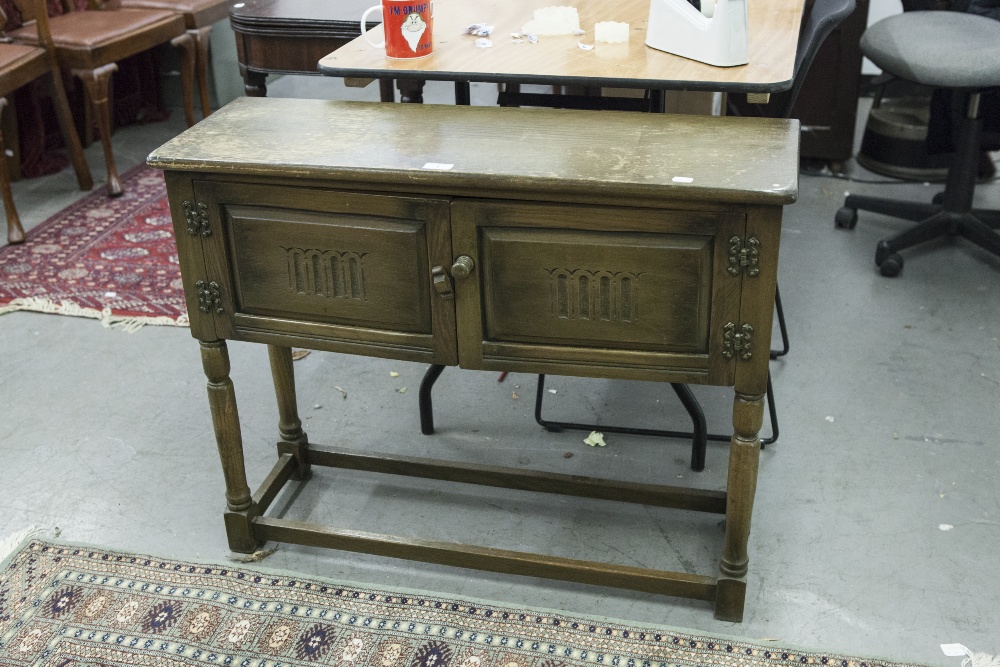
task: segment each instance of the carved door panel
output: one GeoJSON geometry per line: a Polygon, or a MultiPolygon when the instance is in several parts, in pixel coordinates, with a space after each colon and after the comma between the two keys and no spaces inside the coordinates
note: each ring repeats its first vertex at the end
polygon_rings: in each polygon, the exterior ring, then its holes
{"type": "Polygon", "coordinates": [[[447,200],[362,194],[330,190],[206,181],[195,181],[196,200],[206,206],[213,233],[204,238],[207,265],[218,292],[217,327],[222,337],[302,346],[351,353],[445,364],[456,364],[454,302],[433,297],[431,266],[448,263],[451,255],[447,200]]]}
{"type": "Polygon", "coordinates": [[[468,368],[728,384],[732,383],[734,362],[722,354],[726,323],[738,321],[742,275],[728,272],[730,239],[744,236],[745,214],[731,211],[677,211],[467,200],[452,202],[453,248],[459,264],[451,270],[456,277],[460,364],[468,368]]]}

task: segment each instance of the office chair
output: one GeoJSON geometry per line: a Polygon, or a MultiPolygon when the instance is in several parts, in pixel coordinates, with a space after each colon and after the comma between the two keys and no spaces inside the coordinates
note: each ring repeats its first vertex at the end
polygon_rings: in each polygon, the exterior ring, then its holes
{"type": "Polygon", "coordinates": [[[861,40],[862,52],[883,70],[895,76],[918,84],[954,90],[962,95],[964,114],[958,124],[954,154],[944,190],[930,204],[850,194],[835,216],[836,227],[853,229],[858,222],[857,210],[871,211],[919,223],[900,234],[880,241],[876,249],[875,262],[883,276],[896,277],[904,267],[900,250],[943,236],[962,236],[1000,257],[1000,236],[994,230],[1000,227],[1000,211],[973,209],[973,197],[981,147],[1000,149],[1000,136],[984,136],[980,104],[983,94],[1000,90],[1000,21],[971,14],[946,11],[916,11],[886,18],[868,28],[861,40]]]}
{"type": "MultiPolygon", "coordinates": [[[[773,107],[757,112],[759,116],[789,118],[808,71],[820,47],[833,30],[855,10],[856,0],[816,0],[802,22],[797,49],[791,89],[781,95],[773,107]]],[[[701,406],[685,383],[670,383],[691,418],[694,429],[691,433],[627,427],[589,425],[566,422],[549,421],[542,418],[545,375],[539,375],[536,389],[535,420],[548,430],[599,430],[603,432],[678,438],[692,438],[691,470],[698,471],[704,470],[707,440],[730,442],[731,435],[709,434],[701,406]]],[[[421,430],[426,436],[434,433],[432,393],[433,386],[444,369],[442,365],[433,365],[428,368],[421,385],[419,396],[421,430]]],[[[774,442],[778,435],[778,422],[774,406],[773,387],[769,376],[767,386],[767,400],[772,431],[772,437],[761,439],[762,446],[774,442]]],[[[771,351],[771,359],[788,353],[788,340],[779,294],[776,289],[775,298],[784,349],[771,351]]]]}

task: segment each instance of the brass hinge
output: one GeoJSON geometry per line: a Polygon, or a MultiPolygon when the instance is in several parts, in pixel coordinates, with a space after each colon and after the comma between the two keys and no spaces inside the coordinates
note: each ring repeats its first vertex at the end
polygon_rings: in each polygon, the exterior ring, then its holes
{"type": "Polygon", "coordinates": [[[749,276],[756,276],[760,273],[759,260],[760,241],[755,237],[751,235],[744,244],[743,240],[737,236],[733,236],[729,242],[729,259],[728,272],[734,276],[738,276],[744,269],[749,276]]]}
{"type": "Polygon", "coordinates": [[[739,358],[745,361],[752,359],[752,349],[751,351],[753,329],[751,325],[747,324],[741,325],[738,330],[735,323],[729,322],[724,326],[723,349],[722,353],[728,360],[738,354],[739,358]]]}
{"type": "Polygon", "coordinates": [[[222,301],[219,284],[213,281],[209,282],[199,280],[195,283],[198,291],[198,300],[199,310],[205,313],[209,313],[213,311],[217,314],[223,314],[224,310],[222,306],[222,301]]]}
{"type": "Polygon", "coordinates": [[[187,225],[187,231],[190,235],[207,237],[212,234],[209,222],[208,206],[204,203],[193,204],[192,202],[185,200],[182,204],[185,214],[187,225]]]}

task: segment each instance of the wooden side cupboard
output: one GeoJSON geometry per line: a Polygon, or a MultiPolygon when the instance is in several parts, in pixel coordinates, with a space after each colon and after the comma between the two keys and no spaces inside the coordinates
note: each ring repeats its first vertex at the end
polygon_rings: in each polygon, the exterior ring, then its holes
{"type": "Polygon", "coordinates": [[[226,526],[231,549],[247,553],[268,539],[500,572],[551,578],[696,598],[714,603],[717,618],[742,620],[748,564],[748,540],[758,463],[782,208],[797,196],[798,130],[795,121],[505,108],[389,105],[243,97],[155,151],[148,163],[165,171],[193,336],[200,341],[213,420],[226,483],[226,526]],[[310,444],[297,415],[291,346],[468,368],[735,386],[728,486],[720,492],[372,452],[364,441],[350,450],[310,444]],[[268,507],[288,481],[306,479],[314,465],[718,513],[726,516],[726,536],[718,578],[330,527],[267,516],[268,507]],[[277,462],[255,494],[248,487],[234,388],[229,376],[227,339],[268,344],[280,416],[277,462]]]}

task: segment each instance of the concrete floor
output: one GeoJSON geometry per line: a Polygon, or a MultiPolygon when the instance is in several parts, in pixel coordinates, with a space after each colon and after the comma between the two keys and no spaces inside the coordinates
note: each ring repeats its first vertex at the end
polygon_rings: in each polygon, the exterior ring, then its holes
{"type": "MultiPolygon", "coordinates": [[[[867,213],[853,233],[834,229],[832,217],[847,190],[928,199],[936,189],[920,184],[883,186],[803,175],[800,201],[786,210],[779,277],[793,345],[790,356],[772,364],[782,435],[762,456],[753,533],[746,620],[740,625],[715,621],[707,603],[283,545],[263,566],[329,577],[663,624],[821,649],[958,667],[958,659],[942,656],[937,644],[958,641],[978,651],[1000,653],[1000,498],[997,481],[1000,459],[1000,262],[962,241],[908,252],[901,278],[880,278],[873,264],[875,243],[905,224],[867,213]]],[[[62,538],[172,557],[224,561],[229,555],[222,527],[223,492],[197,347],[186,329],[148,327],[132,336],[82,319],[16,312],[0,319],[0,537],[32,524],[61,529],[62,538]]],[[[611,435],[604,450],[584,446],[581,433],[547,434],[531,421],[533,379],[519,374],[497,384],[496,374],[448,369],[436,393],[438,436],[419,435],[417,411],[418,365],[316,353],[296,363],[301,415],[313,441],[411,454],[723,488],[727,446],[710,444],[707,471],[690,473],[686,442],[611,435]]],[[[320,522],[715,575],[722,539],[718,518],[590,501],[320,470],[309,485],[278,500],[276,512],[320,522]]],[[[546,414],[570,419],[682,428],[686,420],[670,389],[653,384],[550,378],[546,414]]],[[[273,462],[277,420],[264,347],[238,343],[230,345],[251,483],[255,487],[273,462]]],[[[17,183],[14,194],[27,229],[79,197],[70,170],[51,177],[17,183]]],[[[167,123],[122,129],[115,135],[116,153],[123,171],[182,128],[181,113],[167,123]]],[[[377,90],[345,90],[336,81],[287,77],[271,85],[271,95],[375,99],[377,90]]],[[[714,431],[726,431],[730,417],[729,391],[696,387],[714,431]]],[[[979,188],[981,206],[1000,207],[1000,184],[979,188]]],[[[87,150],[96,178],[104,173],[98,145],[87,150]]],[[[429,89],[428,101],[451,102],[449,86],[429,89]]],[[[491,86],[476,88],[476,99],[490,102],[491,86]]]]}

